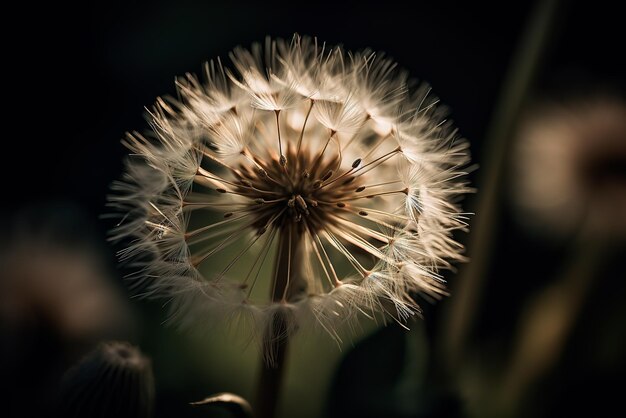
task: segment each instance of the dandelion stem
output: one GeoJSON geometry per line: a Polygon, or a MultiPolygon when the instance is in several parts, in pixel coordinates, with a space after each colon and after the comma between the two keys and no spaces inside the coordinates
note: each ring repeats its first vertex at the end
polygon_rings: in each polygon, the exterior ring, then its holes
{"type": "Polygon", "coordinates": [[[302,288],[303,279],[302,266],[299,261],[303,259],[304,241],[294,225],[288,220],[280,227],[278,247],[276,257],[274,280],[271,297],[274,302],[282,304],[284,308],[280,308],[275,311],[264,332],[263,341],[263,357],[260,376],[258,382],[256,404],[256,418],[274,418],[277,406],[283,378],[290,330],[287,304],[298,297],[302,288]]]}
{"type": "Polygon", "coordinates": [[[264,336],[264,351],[272,350],[273,361],[268,365],[266,361],[262,361],[261,368],[262,368],[257,388],[256,412],[255,416],[259,418],[274,418],[284,373],[284,368],[287,351],[287,337],[279,334],[285,334],[287,328],[285,319],[283,313],[276,313],[264,336]]]}

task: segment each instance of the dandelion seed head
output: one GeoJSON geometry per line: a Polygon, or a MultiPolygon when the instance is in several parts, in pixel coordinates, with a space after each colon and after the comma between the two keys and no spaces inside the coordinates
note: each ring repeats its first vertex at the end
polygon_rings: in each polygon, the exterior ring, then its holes
{"type": "Polygon", "coordinates": [[[446,293],[438,270],[461,258],[462,246],[452,239],[453,231],[467,227],[457,199],[469,190],[462,170],[468,160],[467,144],[445,122],[427,88],[409,89],[406,75],[389,59],[371,52],[349,53],[338,47],[331,48],[313,38],[295,36],[291,41],[271,40],[247,50],[238,47],[231,55],[235,71],[223,67],[219,59],[206,65],[204,82],[192,75],[178,80],[178,101],[159,100],[148,116],[152,134],[130,134],[125,144],[131,149],[127,172],[117,184],[110,204],[122,213],[122,220],[112,234],[115,239],[131,238],[131,242],[121,255],[141,268],[132,277],[140,283],[145,295],[171,299],[172,318],[183,323],[210,317],[242,318],[260,327],[271,326],[277,315],[290,319],[284,330],[289,333],[310,319],[340,341],[339,326],[362,316],[373,318],[383,313],[402,323],[420,310],[414,298],[419,293],[435,298],[446,293]]]}

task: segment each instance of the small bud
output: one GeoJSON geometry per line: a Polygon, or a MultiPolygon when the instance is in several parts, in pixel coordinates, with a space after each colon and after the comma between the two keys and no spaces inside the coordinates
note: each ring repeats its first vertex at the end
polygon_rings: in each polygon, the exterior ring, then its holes
{"type": "Polygon", "coordinates": [[[81,418],[86,417],[103,418],[108,417],[125,418],[129,417],[146,418],[153,416],[155,386],[151,361],[141,353],[139,349],[126,342],[111,341],[102,344],[66,372],[61,382],[60,387],[58,408],[59,416],[81,418]]]}

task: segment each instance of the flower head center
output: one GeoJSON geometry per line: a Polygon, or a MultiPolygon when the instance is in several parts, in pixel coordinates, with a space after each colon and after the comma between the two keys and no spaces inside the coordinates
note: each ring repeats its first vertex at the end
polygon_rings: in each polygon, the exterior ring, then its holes
{"type": "Polygon", "coordinates": [[[333,217],[347,205],[343,202],[350,198],[359,188],[354,176],[340,170],[341,158],[338,154],[324,156],[303,148],[299,152],[293,147],[288,147],[286,155],[266,161],[253,157],[257,169],[251,169],[249,165],[240,165],[238,172],[240,173],[238,194],[258,203],[257,221],[255,225],[259,233],[264,233],[269,227],[283,227],[290,223],[301,224],[296,230],[303,232],[308,229],[314,232],[333,222],[333,217]]]}
{"type": "Polygon", "coordinates": [[[275,328],[275,314],[289,312],[290,333],[302,318],[316,316],[326,330],[336,335],[333,323],[357,317],[359,312],[374,318],[377,312],[387,312],[402,322],[418,309],[411,295],[418,292],[437,297],[445,292],[437,268],[450,266],[449,260],[461,260],[461,246],[455,242],[451,233],[468,225],[455,199],[468,191],[464,179],[468,145],[449,129],[426,85],[413,91],[403,71],[398,70],[395,63],[370,51],[346,53],[340,48],[328,48],[312,39],[294,37],[292,42],[268,40],[267,48],[237,49],[231,54],[235,72],[223,68],[219,60],[206,65],[206,83],[191,75],[177,80],[180,100],[159,100],[149,114],[152,131],[149,135],[129,134],[124,142],[132,151],[124,178],[114,186],[121,193],[111,201],[123,217],[115,230],[114,239],[133,238],[122,256],[140,267],[137,285],[147,284],[146,295],[163,295],[185,310],[188,302],[194,301],[188,313],[217,313],[252,319],[265,328],[275,328]]]}

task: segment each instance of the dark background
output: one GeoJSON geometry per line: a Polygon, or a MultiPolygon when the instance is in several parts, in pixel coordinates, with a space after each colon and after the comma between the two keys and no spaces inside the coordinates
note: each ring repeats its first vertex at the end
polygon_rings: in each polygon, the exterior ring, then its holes
{"type": "MultiPolygon", "coordinates": [[[[130,2],[123,5],[96,2],[90,5],[48,4],[34,6],[18,15],[18,30],[6,39],[5,83],[11,114],[6,122],[12,133],[6,137],[7,144],[23,164],[6,184],[12,204],[4,207],[10,211],[43,199],[68,199],[78,202],[94,215],[101,213],[110,182],[120,176],[124,151],[119,141],[126,131],[144,129],[143,111],[160,95],[175,94],[174,78],[189,72],[201,73],[202,62],[218,56],[226,60],[228,52],[236,45],[248,46],[270,36],[289,38],[295,33],[316,36],[332,45],[340,43],[350,50],[369,48],[390,55],[415,78],[429,83],[442,102],[451,108],[451,116],[462,135],[470,140],[475,162],[481,163],[481,145],[510,59],[516,47],[533,2],[508,2],[504,4],[485,2],[324,2],[312,4],[304,2],[160,2],[130,2]],[[29,184],[36,175],[44,177],[38,184],[29,184]]],[[[547,58],[542,64],[536,84],[538,90],[554,88],[568,80],[623,83],[624,66],[620,52],[623,19],[610,2],[561,1],[547,58]]]]}
{"type": "Polygon", "coordinates": [[[120,176],[124,151],[119,141],[126,131],[145,128],[143,117],[144,107],[152,104],[157,96],[175,93],[174,78],[189,72],[201,73],[203,61],[220,56],[224,60],[235,45],[248,46],[270,35],[289,39],[296,32],[313,36],[332,44],[342,43],[347,49],[357,50],[368,47],[389,54],[414,77],[432,84],[434,93],[452,109],[452,117],[478,153],[499,87],[529,8],[525,1],[499,6],[458,3],[419,2],[409,7],[408,3],[278,2],[216,2],[156,2],[145,4],[133,2],[123,5],[98,4],[91,6],[46,5],[27,20],[24,35],[30,35],[32,40],[23,39],[16,47],[19,59],[11,61],[13,69],[9,83],[17,88],[16,107],[26,123],[15,150],[46,177],[36,192],[17,181],[18,204],[45,198],[66,198],[77,201],[95,215],[101,211],[110,182],[120,176]]]}
{"type": "MultiPolygon", "coordinates": [[[[60,210],[82,220],[63,223],[71,235],[89,232],[120,284],[122,273],[116,267],[114,248],[104,241],[111,222],[101,219],[111,182],[121,176],[126,151],[119,142],[126,131],[146,129],[143,112],[160,95],[175,94],[174,77],[189,72],[200,73],[203,61],[219,56],[225,59],[233,47],[263,40],[267,36],[290,38],[294,32],[318,37],[332,45],[342,43],[348,51],[369,48],[385,52],[417,79],[428,82],[449,111],[459,132],[470,141],[474,162],[483,167],[484,141],[512,57],[524,31],[534,2],[389,2],[232,2],[216,3],[155,1],[148,3],[72,5],[66,4],[27,5],[22,11],[5,14],[5,19],[17,19],[18,31],[5,34],[4,85],[6,106],[3,161],[2,218],[8,232],[15,219],[28,211],[40,219],[60,210]]],[[[564,97],[574,91],[604,86],[624,94],[623,16],[610,1],[561,1],[545,56],[531,90],[531,96],[564,97]]],[[[510,347],[510,328],[525,297],[546,279],[541,274],[528,278],[515,273],[517,264],[533,263],[535,271],[551,271],[560,263],[563,249],[538,245],[512,223],[504,199],[500,206],[503,215],[498,221],[498,254],[490,272],[494,282],[479,313],[478,341],[484,338],[497,348],[510,347]]],[[[570,394],[591,396],[590,404],[605,399],[598,394],[622,380],[621,370],[608,380],[600,375],[599,391],[575,388],[570,394]]],[[[445,310],[446,301],[426,308],[428,333],[437,334],[438,310],[445,310]]],[[[139,315],[154,315],[152,327],[165,317],[158,309],[134,300],[139,315]]],[[[551,377],[554,386],[566,386],[574,378],[561,370],[551,377]]],[[[344,416],[368,415],[335,402],[334,408],[344,416]]],[[[155,339],[144,335],[159,330],[158,326],[139,334],[135,343],[153,344],[155,339]]],[[[480,169],[469,176],[480,194],[480,169]]],[[[574,349],[568,364],[576,364],[585,354],[574,349]]],[[[358,379],[343,371],[344,386],[354,385],[358,379]]],[[[468,197],[466,207],[472,211],[478,195],[468,197]]],[[[454,414],[432,407],[432,415],[454,414]]],[[[557,409],[566,403],[554,394],[557,409]]],[[[619,278],[624,269],[609,270],[619,278]]],[[[623,321],[623,316],[603,320],[623,321]]],[[[623,296],[623,284],[615,293],[623,296]]],[[[166,406],[156,415],[165,416],[166,406]]]]}

